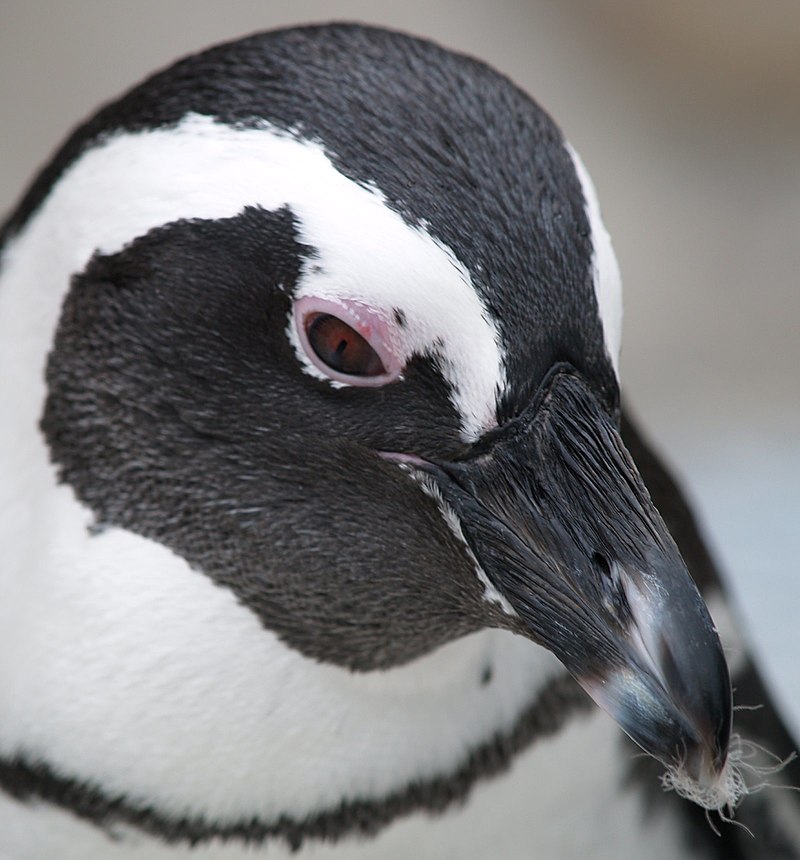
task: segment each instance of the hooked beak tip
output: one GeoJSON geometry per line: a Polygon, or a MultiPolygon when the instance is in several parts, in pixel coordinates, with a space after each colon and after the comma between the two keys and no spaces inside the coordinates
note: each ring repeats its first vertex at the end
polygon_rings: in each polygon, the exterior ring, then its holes
{"type": "Polygon", "coordinates": [[[645,751],[665,763],[677,763],[680,753],[681,740],[685,733],[665,704],[661,696],[655,694],[649,676],[636,674],[629,666],[622,666],[606,674],[579,676],[578,681],[591,698],[618,723],[625,733],[645,751]],[[673,739],[667,741],[667,734],[673,739]]]}
{"type": "Polygon", "coordinates": [[[656,588],[651,575],[618,567],[615,578],[625,598],[626,617],[619,625],[625,630],[618,642],[624,663],[600,665],[578,679],[595,701],[615,719],[636,743],[667,766],[677,770],[699,785],[716,784],[726,767],[732,720],[732,698],[729,673],[719,639],[705,605],[687,575],[681,577],[682,563],[676,558],[672,564],[661,565],[656,588]]]}
{"type": "MultiPolygon", "coordinates": [[[[646,670],[639,671],[627,665],[615,669],[606,674],[578,677],[579,683],[603,710],[609,713],[631,739],[646,752],[660,761],[667,769],[674,787],[684,796],[692,795],[692,799],[702,796],[716,798],[728,795],[720,787],[727,784],[730,778],[728,755],[731,707],[729,688],[720,689],[712,698],[715,705],[703,711],[682,707],[681,697],[663,686],[662,681],[646,670]]],[[[715,808],[728,802],[713,800],[709,808],[715,808]]]]}

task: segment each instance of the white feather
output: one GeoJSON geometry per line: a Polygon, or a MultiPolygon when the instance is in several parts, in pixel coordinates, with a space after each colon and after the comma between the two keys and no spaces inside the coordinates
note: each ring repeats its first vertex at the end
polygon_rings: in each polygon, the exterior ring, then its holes
{"type": "Polygon", "coordinates": [[[583,191],[587,218],[589,222],[593,252],[592,261],[593,283],[605,340],[606,350],[618,376],[622,328],[622,288],[620,271],[609,234],[603,222],[598,199],[592,180],[580,156],[568,142],[566,148],[572,159],[583,191]]]}

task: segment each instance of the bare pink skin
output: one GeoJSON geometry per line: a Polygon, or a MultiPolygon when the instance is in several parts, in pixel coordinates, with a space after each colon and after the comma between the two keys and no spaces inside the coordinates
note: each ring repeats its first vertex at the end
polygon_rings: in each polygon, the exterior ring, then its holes
{"type": "Polygon", "coordinates": [[[330,379],[353,386],[379,387],[399,379],[405,364],[405,357],[399,347],[402,341],[397,326],[390,321],[385,313],[356,300],[344,299],[333,300],[312,296],[304,296],[294,303],[294,321],[300,343],[309,361],[330,379]],[[306,330],[306,320],[312,314],[329,314],[343,321],[357,332],[366,341],[379,357],[386,372],[375,376],[358,376],[341,373],[329,367],[317,357],[309,342],[306,330]]]}

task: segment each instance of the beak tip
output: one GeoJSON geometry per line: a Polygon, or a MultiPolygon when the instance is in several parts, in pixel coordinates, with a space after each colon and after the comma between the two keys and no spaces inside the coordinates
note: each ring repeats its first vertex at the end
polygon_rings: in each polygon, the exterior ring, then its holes
{"type": "Polygon", "coordinates": [[[579,677],[579,682],[594,700],[613,717],[631,739],[647,753],[660,761],[666,769],[662,782],[664,787],[708,809],[733,808],[746,790],[735,755],[729,753],[731,716],[729,687],[722,683],[703,710],[693,708],[687,713],[653,676],[628,666],[622,666],[607,674],[579,677]]]}
{"type": "Polygon", "coordinates": [[[749,790],[746,783],[739,762],[741,757],[738,748],[720,758],[713,756],[704,756],[702,750],[698,749],[684,761],[674,765],[667,765],[667,769],[661,778],[663,788],[667,791],[674,791],[680,796],[708,810],[725,810],[730,815],[749,790]]]}

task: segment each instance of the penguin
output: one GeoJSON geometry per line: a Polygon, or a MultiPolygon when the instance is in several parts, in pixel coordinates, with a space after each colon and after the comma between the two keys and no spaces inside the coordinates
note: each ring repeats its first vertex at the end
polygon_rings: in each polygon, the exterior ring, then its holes
{"type": "Polygon", "coordinates": [[[800,856],[800,805],[794,748],[736,628],[720,578],[680,490],[632,421],[620,395],[621,280],[591,180],[578,154],[543,109],[505,77],[477,61],[411,36],[358,25],[332,24],[261,33],[190,56],[147,80],[79,126],[35,180],[0,231],[0,341],[4,419],[0,426],[0,642],[0,855],[4,858],[445,858],[787,858],[800,856]]]}

